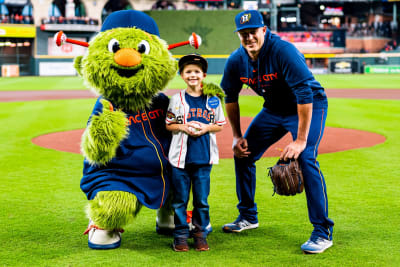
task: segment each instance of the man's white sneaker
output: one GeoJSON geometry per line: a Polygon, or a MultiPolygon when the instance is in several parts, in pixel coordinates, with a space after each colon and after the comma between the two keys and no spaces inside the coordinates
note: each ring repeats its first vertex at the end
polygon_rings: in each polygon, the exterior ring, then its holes
{"type": "Polygon", "coordinates": [[[321,237],[312,237],[301,246],[301,250],[305,253],[309,253],[314,254],[325,252],[324,251],[333,245],[333,243],[331,240],[325,239],[321,237]]]}
{"type": "Polygon", "coordinates": [[[87,229],[84,233],[84,234],[88,234],[88,246],[93,249],[112,249],[117,248],[120,246],[121,242],[121,235],[120,233],[124,231],[122,230],[105,230],[100,228],[95,225],[94,225],[91,220],[87,229]]]}
{"type": "Polygon", "coordinates": [[[227,233],[236,232],[240,232],[246,230],[258,228],[259,224],[260,223],[251,223],[244,219],[237,219],[236,221],[232,223],[226,224],[222,227],[222,230],[227,233]]]}

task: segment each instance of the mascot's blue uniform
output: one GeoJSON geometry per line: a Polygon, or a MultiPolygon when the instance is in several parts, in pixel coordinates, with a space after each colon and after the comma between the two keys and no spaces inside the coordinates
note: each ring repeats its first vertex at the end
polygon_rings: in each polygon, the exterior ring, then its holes
{"type": "MultiPolygon", "coordinates": [[[[167,155],[168,153],[171,135],[165,128],[165,117],[169,102],[168,97],[163,94],[154,97],[150,107],[132,114],[126,112],[129,123],[129,136],[120,143],[116,157],[104,166],[90,165],[86,158],[84,162],[83,177],[81,181],[81,188],[85,193],[89,200],[93,199],[99,191],[123,191],[132,193],[138,198],[139,202],[150,208],[155,209],[160,208],[164,203],[169,187],[169,180],[168,178],[169,166],[167,155]]],[[[101,97],[96,102],[92,115],[97,115],[102,112],[103,106],[100,101],[101,97]]]]}

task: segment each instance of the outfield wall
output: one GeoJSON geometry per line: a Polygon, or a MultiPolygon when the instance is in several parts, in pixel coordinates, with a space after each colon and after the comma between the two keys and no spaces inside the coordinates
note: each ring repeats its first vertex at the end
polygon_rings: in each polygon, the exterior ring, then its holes
{"type": "MultiPolygon", "coordinates": [[[[400,73],[400,53],[376,53],[374,54],[305,54],[306,61],[309,63],[309,68],[314,74],[355,73],[400,73]]],[[[73,67],[73,57],[64,57],[40,56],[35,59],[33,68],[35,71],[34,75],[41,76],[45,76],[76,75],[76,73],[73,67]]],[[[223,72],[225,63],[229,55],[225,54],[226,55],[203,55],[209,62],[208,74],[222,74],[223,72]]],[[[175,55],[175,58],[179,58],[183,55],[175,55]]]]}
{"type": "MultiPolygon", "coordinates": [[[[327,59],[328,65],[327,73],[393,73],[400,73],[395,71],[399,68],[396,67],[400,65],[400,53],[365,53],[361,54],[349,54],[323,55],[327,59]],[[374,68],[374,66],[379,66],[379,68],[374,68]]],[[[304,55],[307,57],[308,55],[304,55]]]]}
{"type": "Polygon", "coordinates": [[[170,44],[186,41],[191,35],[193,31],[202,38],[202,43],[198,50],[190,46],[185,46],[176,48],[170,51],[175,55],[183,55],[195,52],[204,55],[222,55],[229,54],[241,45],[239,39],[235,33],[235,25],[234,21],[235,15],[239,12],[236,10],[229,10],[223,11],[219,10],[211,11],[189,11],[178,10],[169,12],[157,11],[146,11],[157,23],[159,28],[160,37],[170,44]]]}

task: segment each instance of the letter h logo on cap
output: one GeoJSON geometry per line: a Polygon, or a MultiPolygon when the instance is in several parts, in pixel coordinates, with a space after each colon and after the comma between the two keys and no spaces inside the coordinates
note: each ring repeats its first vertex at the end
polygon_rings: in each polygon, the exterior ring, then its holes
{"type": "Polygon", "coordinates": [[[246,13],[248,14],[244,14],[241,18],[240,20],[240,24],[243,24],[250,21],[251,15],[250,13],[246,13]]]}

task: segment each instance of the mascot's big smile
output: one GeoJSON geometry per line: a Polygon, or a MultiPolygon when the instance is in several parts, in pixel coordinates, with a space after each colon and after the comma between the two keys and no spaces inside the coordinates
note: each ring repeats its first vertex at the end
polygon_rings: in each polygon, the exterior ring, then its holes
{"type": "Polygon", "coordinates": [[[140,68],[132,69],[122,69],[115,66],[112,66],[113,69],[116,70],[119,76],[129,78],[133,76],[140,70],[144,67],[142,66],[138,67],[140,68]]]}

